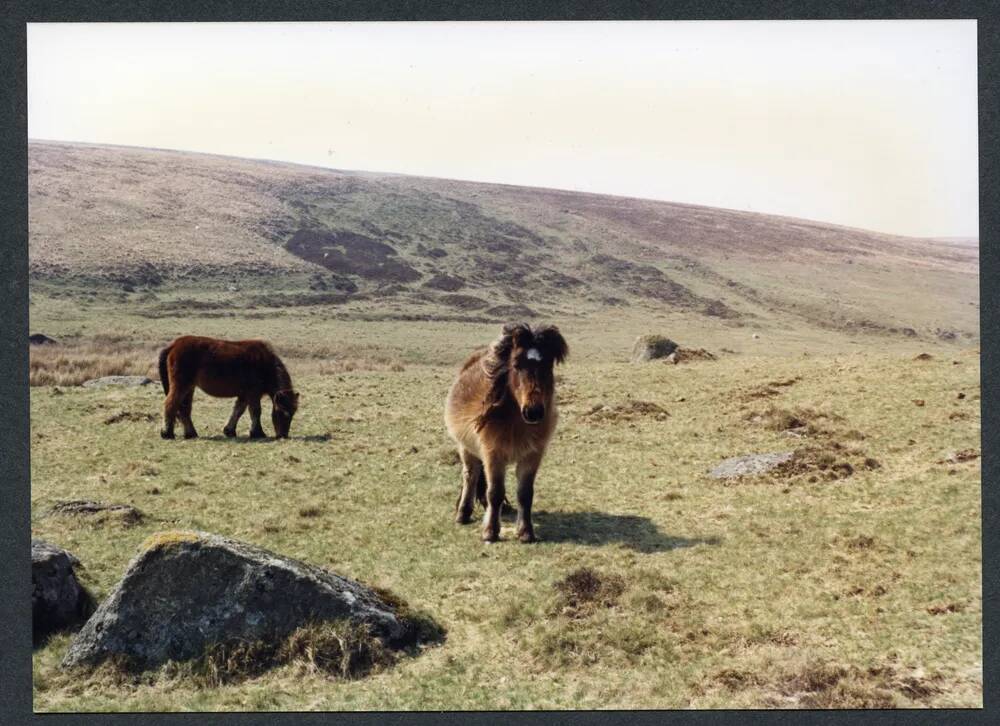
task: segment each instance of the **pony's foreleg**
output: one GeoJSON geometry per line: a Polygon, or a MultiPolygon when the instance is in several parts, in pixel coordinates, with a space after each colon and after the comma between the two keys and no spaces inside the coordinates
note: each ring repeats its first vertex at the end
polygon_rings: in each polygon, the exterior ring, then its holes
{"type": "Polygon", "coordinates": [[[237,427],[239,420],[247,408],[247,402],[242,398],[237,398],[234,405],[232,413],[226,425],[223,430],[224,436],[231,438],[237,436],[237,427]]]}
{"type": "Polygon", "coordinates": [[[496,459],[484,459],[484,466],[487,483],[487,507],[483,522],[482,541],[493,542],[499,539],[501,511],[505,497],[505,490],[504,479],[506,462],[496,459]]]}
{"type": "Polygon", "coordinates": [[[267,438],[261,424],[261,406],[259,397],[251,397],[248,403],[251,419],[250,439],[267,438]]]}
{"type": "Polygon", "coordinates": [[[516,469],[517,482],[517,496],[518,504],[516,526],[517,537],[522,542],[528,543],[536,541],[531,520],[531,512],[535,479],[541,460],[541,456],[533,456],[518,462],[516,469]]]}
{"type": "Polygon", "coordinates": [[[179,417],[184,429],[184,439],[197,438],[198,434],[193,424],[191,417],[193,402],[194,388],[192,387],[181,400],[179,407],[179,417]]]}
{"type": "Polygon", "coordinates": [[[459,452],[463,467],[463,475],[462,488],[456,506],[455,521],[460,524],[466,524],[471,521],[477,489],[477,484],[483,472],[483,462],[461,446],[459,452]]]}

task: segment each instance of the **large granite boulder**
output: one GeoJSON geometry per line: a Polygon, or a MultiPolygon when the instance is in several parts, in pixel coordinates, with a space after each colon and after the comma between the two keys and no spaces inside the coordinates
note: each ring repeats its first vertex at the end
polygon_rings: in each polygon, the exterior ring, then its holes
{"type": "Polygon", "coordinates": [[[76,557],[65,550],[38,539],[33,539],[31,545],[32,571],[32,605],[33,639],[36,643],[52,633],[71,627],[84,621],[93,612],[93,601],[90,595],[78,582],[73,568],[80,564],[76,557]]]}
{"type": "Polygon", "coordinates": [[[665,358],[677,350],[678,346],[675,342],[663,336],[657,335],[644,335],[638,337],[633,345],[631,359],[633,363],[641,363],[656,359],[665,358]]]}
{"type": "Polygon", "coordinates": [[[392,603],[364,585],[331,572],[242,542],[203,532],[167,532],[150,536],[113,590],[74,639],[64,659],[62,667],[91,666],[111,657],[136,669],[150,669],[168,661],[186,661],[203,655],[210,647],[237,643],[278,642],[307,624],[335,621],[367,626],[372,634],[390,647],[408,646],[420,637],[420,627],[404,613],[401,603],[392,603]]]}

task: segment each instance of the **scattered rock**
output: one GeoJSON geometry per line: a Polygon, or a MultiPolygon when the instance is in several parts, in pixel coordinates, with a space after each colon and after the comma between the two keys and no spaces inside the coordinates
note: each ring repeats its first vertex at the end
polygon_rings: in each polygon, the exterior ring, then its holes
{"type": "Polygon", "coordinates": [[[67,551],[39,539],[32,539],[31,548],[32,576],[32,611],[33,639],[36,644],[50,634],[73,626],[84,621],[93,611],[93,598],[77,581],[74,568],[80,564],[78,559],[67,551]]]}
{"type": "Polygon", "coordinates": [[[95,517],[96,521],[103,522],[113,518],[126,525],[132,525],[140,523],[144,518],[143,512],[129,505],[119,504],[110,504],[89,500],[71,500],[58,502],[49,510],[48,515],[77,516],[95,517]]]}
{"type": "Polygon", "coordinates": [[[760,335],[756,333],[753,333],[751,337],[753,338],[751,339],[759,339],[760,337],[760,335]]]}
{"type": "Polygon", "coordinates": [[[959,399],[960,400],[965,398],[966,396],[967,395],[963,392],[959,392],[957,395],[957,399],[959,399]]]}
{"type": "Polygon", "coordinates": [[[119,375],[114,375],[88,380],[82,383],[83,387],[93,388],[98,387],[116,386],[135,387],[148,385],[154,382],[145,376],[119,375]]]}
{"type": "Polygon", "coordinates": [[[48,345],[57,344],[58,341],[43,334],[38,333],[29,335],[29,345],[48,345]]]}
{"type": "Polygon", "coordinates": [[[716,466],[710,473],[713,478],[722,479],[729,479],[747,476],[755,476],[772,470],[783,464],[791,461],[794,455],[794,451],[753,454],[726,459],[716,466]]]}
{"type": "Polygon", "coordinates": [[[917,337],[917,333],[915,329],[908,327],[903,327],[900,331],[904,336],[909,337],[917,337]]]}
{"type": "Polygon", "coordinates": [[[157,533],[147,540],[111,593],[73,640],[63,660],[62,667],[94,666],[110,658],[135,670],[151,669],[167,661],[186,661],[203,656],[208,649],[251,643],[280,642],[304,626],[335,621],[364,629],[389,647],[400,648],[428,637],[427,627],[410,614],[405,605],[354,581],[325,570],[240,542],[204,532],[174,532],[157,533]]]}
{"type": "Polygon", "coordinates": [[[971,448],[949,453],[945,458],[938,460],[938,464],[958,463],[970,461],[979,458],[979,452],[971,448]]]}
{"type": "Polygon", "coordinates": [[[921,399],[913,399],[913,402],[916,406],[921,407],[925,406],[925,400],[921,399]]]}
{"type": "Polygon", "coordinates": [[[662,358],[668,357],[678,349],[678,345],[673,341],[663,336],[655,335],[646,335],[637,337],[632,350],[631,359],[633,363],[639,363],[662,358]]]}

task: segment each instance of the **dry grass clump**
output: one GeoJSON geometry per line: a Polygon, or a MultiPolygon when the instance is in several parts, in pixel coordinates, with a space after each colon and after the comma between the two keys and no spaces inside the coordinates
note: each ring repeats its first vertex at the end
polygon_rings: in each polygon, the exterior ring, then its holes
{"type": "Polygon", "coordinates": [[[715,355],[703,348],[686,348],[678,347],[675,351],[665,358],[665,362],[673,364],[688,363],[701,360],[706,360],[713,361],[717,359],[715,355]]]}
{"type": "Polygon", "coordinates": [[[726,668],[714,673],[711,680],[732,692],[758,690],[760,704],[769,707],[816,709],[877,709],[896,708],[907,703],[900,703],[899,696],[922,705],[930,697],[941,692],[940,676],[928,676],[919,670],[908,671],[890,663],[861,668],[819,659],[810,659],[791,664],[767,663],[754,670],[726,668]]]}
{"type": "Polygon", "coordinates": [[[336,678],[356,679],[387,667],[395,661],[395,656],[371,630],[369,626],[348,621],[333,621],[321,623],[311,623],[297,629],[283,639],[271,641],[237,641],[213,644],[200,657],[186,661],[166,663],[160,670],[161,675],[169,679],[183,680],[202,688],[211,688],[256,677],[272,669],[283,666],[295,666],[311,673],[322,673],[336,678]]]}
{"type": "Polygon", "coordinates": [[[581,415],[589,420],[605,422],[628,421],[641,417],[648,417],[658,420],[664,420],[670,416],[669,412],[657,404],[652,402],[637,400],[630,400],[624,403],[612,404],[597,403],[581,415]]]}
{"type": "Polygon", "coordinates": [[[863,457],[863,452],[846,449],[837,442],[825,445],[797,448],[792,459],[775,467],[769,474],[778,478],[785,478],[807,476],[810,483],[815,483],[821,479],[831,481],[851,477],[858,469],[874,469],[880,466],[878,461],[870,457],[863,457]]]}
{"type": "Polygon", "coordinates": [[[62,343],[54,345],[32,346],[30,350],[29,385],[34,386],[56,385],[63,386],[79,385],[90,379],[114,375],[143,375],[154,380],[158,380],[157,348],[148,344],[136,343],[113,336],[99,336],[80,343],[62,343]]]}
{"type": "Polygon", "coordinates": [[[669,628],[664,627],[671,614],[683,607],[684,600],[677,594],[674,582],[653,571],[637,570],[629,572],[629,579],[581,566],[553,584],[554,596],[542,606],[525,602],[513,603],[499,621],[505,633],[516,632],[537,669],[584,667],[614,668],[631,666],[650,660],[660,663],[672,661],[676,655],[669,628]]]}
{"type": "Polygon", "coordinates": [[[128,527],[142,523],[145,517],[141,511],[129,505],[117,504],[109,504],[88,500],[59,501],[49,510],[48,515],[85,517],[91,524],[99,526],[111,522],[116,522],[128,527]]]}
{"type": "Polygon", "coordinates": [[[818,427],[816,422],[820,420],[831,421],[843,421],[842,417],[836,414],[817,411],[811,408],[801,407],[789,409],[771,406],[760,412],[749,412],[744,416],[744,420],[761,426],[769,430],[781,432],[788,431],[811,434],[828,433],[825,429],[818,427]]]}
{"type": "Polygon", "coordinates": [[[108,417],[103,420],[104,425],[110,425],[125,422],[151,422],[157,420],[157,417],[152,414],[146,412],[121,411],[108,417]]]}
{"type": "Polygon", "coordinates": [[[552,610],[570,617],[583,617],[602,607],[613,607],[625,589],[625,581],[618,575],[601,574],[589,568],[583,567],[572,572],[562,579],[553,584],[559,595],[552,610]]]}

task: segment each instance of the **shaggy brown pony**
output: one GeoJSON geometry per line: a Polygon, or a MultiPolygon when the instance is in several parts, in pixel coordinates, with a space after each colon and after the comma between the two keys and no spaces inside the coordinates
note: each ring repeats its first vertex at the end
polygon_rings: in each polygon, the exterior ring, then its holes
{"type": "Polygon", "coordinates": [[[277,438],[287,438],[291,422],[298,406],[299,394],[293,390],[290,377],[284,365],[267,342],[259,340],[230,341],[198,336],[181,336],[159,353],[159,371],[165,395],[163,438],[173,439],[175,419],[179,417],[184,429],[184,438],[198,437],[191,419],[192,404],[195,386],[213,397],[236,398],[234,409],[223,431],[227,437],[235,437],[237,422],[249,406],[251,418],[250,438],[262,438],[266,436],[260,421],[262,395],[269,395],[272,400],[272,420],[277,438]]]}
{"type": "Polygon", "coordinates": [[[504,477],[507,464],[515,464],[517,480],[517,536],[523,542],[535,541],[531,518],[535,477],[557,420],[553,366],[563,361],[568,353],[568,346],[556,326],[533,328],[524,323],[504,325],[501,335],[489,348],[475,352],[465,363],[449,392],[446,403],[445,420],[448,431],[457,444],[463,467],[462,489],[456,505],[456,523],[470,523],[475,498],[485,506],[482,537],[485,542],[499,539],[500,511],[505,499],[504,477]]]}

